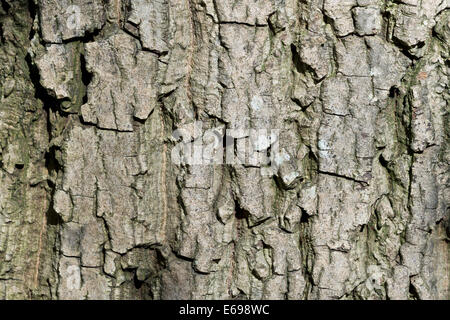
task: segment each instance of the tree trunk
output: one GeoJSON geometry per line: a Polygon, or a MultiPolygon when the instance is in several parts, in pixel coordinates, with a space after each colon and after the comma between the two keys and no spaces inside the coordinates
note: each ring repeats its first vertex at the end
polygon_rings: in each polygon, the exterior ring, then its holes
{"type": "Polygon", "coordinates": [[[0,298],[7,299],[449,299],[449,101],[450,3],[442,0],[0,0],[0,298]]]}

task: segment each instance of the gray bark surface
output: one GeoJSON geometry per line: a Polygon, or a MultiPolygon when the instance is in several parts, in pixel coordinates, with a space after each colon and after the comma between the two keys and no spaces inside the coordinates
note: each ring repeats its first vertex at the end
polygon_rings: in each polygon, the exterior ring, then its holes
{"type": "MultiPolygon", "coordinates": [[[[0,0],[0,299],[449,299],[449,198],[449,103],[450,3],[444,0],[0,0]],[[195,129],[194,122],[203,122],[203,131],[213,129],[223,135],[225,129],[279,129],[279,148],[273,159],[275,166],[239,164],[193,164],[173,162],[172,151],[181,142],[174,129],[190,141],[207,143],[207,137],[195,129]]],[[[242,135],[237,141],[251,143],[250,136],[242,135]]]]}

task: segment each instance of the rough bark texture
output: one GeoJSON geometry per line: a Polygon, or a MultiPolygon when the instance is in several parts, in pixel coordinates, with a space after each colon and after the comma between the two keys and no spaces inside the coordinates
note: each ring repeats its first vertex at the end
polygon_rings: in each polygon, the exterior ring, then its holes
{"type": "Polygon", "coordinates": [[[449,299],[449,293],[449,90],[450,10],[446,0],[38,0],[1,0],[0,18],[0,299],[449,299]],[[203,129],[280,128],[276,170],[263,176],[261,166],[235,164],[191,165],[173,163],[170,152],[179,141],[171,133],[177,128],[192,141],[206,138],[191,128],[194,121],[203,121],[203,129]]]}

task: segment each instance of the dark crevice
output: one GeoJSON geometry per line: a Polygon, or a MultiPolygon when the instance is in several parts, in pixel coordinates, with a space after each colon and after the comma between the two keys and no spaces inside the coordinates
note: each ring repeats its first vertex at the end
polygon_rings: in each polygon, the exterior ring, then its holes
{"type": "MultiPolygon", "coordinates": [[[[295,189],[295,187],[299,184],[295,182],[293,181],[297,181],[300,182],[304,181],[304,177],[298,177],[291,182],[290,184],[286,184],[280,176],[279,173],[272,176],[276,185],[278,189],[283,190],[288,190],[295,189]]],[[[270,163],[269,166],[271,165],[270,163]]]]}
{"type": "Polygon", "coordinates": [[[242,208],[237,200],[235,200],[235,215],[236,219],[240,220],[247,219],[248,219],[249,215],[250,215],[248,211],[242,208]]]}
{"type": "MultiPolygon", "coordinates": [[[[445,38],[440,34],[436,31],[436,27],[435,26],[432,30],[432,37],[438,39],[440,41],[445,42],[445,38]]],[[[448,60],[445,61],[448,62],[448,60]]]]}
{"type": "MultiPolygon", "coordinates": [[[[28,1],[28,10],[30,14],[30,16],[33,22],[35,20],[38,13],[38,7],[34,1],[28,1]]],[[[33,26],[32,25],[30,31],[29,36],[29,40],[33,39],[33,38],[36,33],[36,32],[33,26]]]]}
{"type": "Polygon", "coordinates": [[[148,48],[141,46],[141,51],[148,52],[152,53],[159,57],[160,57],[164,56],[168,54],[168,51],[161,51],[153,49],[148,48]]]}
{"type": "Polygon", "coordinates": [[[225,154],[226,152],[226,148],[230,146],[234,146],[236,143],[237,138],[236,140],[234,137],[230,136],[229,136],[225,134],[222,139],[222,144],[224,151],[225,154]]]}
{"type": "MultiPolygon", "coordinates": [[[[103,223],[105,234],[107,239],[105,243],[106,244],[111,245],[112,241],[111,231],[109,226],[104,216],[101,216],[100,218],[103,223]]],[[[98,199],[96,196],[96,201],[98,201],[98,199]]],[[[111,249],[113,252],[115,251],[111,249]]],[[[96,204],[97,206],[99,205],[97,204],[96,204]]],[[[105,248],[104,246],[103,248],[105,248]]]]}
{"type": "Polygon", "coordinates": [[[291,47],[292,59],[293,64],[295,67],[298,73],[303,74],[308,73],[306,72],[314,73],[313,69],[308,66],[302,62],[299,54],[297,50],[297,47],[293,44],[291,44],[290,47],[291,47]]]}
{"type": "MultiPolygon", "coordinates": [[[[133,120],[138,123],[142,125],[144,125],[146,123],[146,119],[136,118],[138,117],[133,116],[133,120]]],[[[153,112],[153,109],[152,111],[147,118],[148,119],[153,112]]],[[[86,101],[87,102],[82,102],[84,103],[88,102],[86,101]]]]}
{"type": "Polygon", "coordinates": [[[268,16],[267,21],[267,22],[269,29],[270,35],[273,36],[277,33],[276,31],[276,27],[272,24],[271,19],[271,17],[276,13],[272,13],[268,16]]]}
{"type": "MultiPolygon", "coordinates": [[[[46,123],[49,142],[53,139],[53,129],[51,119],[51,114],[57,113],[61,116],[66,117],[68,114],[61,110],[61,104],[63,100],[58,99],[55,97],[42,86],[40,82],[40,74],[38,68],[32,61],[31,55],[27,53],[25,60],[29,69],[29,76],[35,90],[35,98],[43,103],[43,109],[46,115],[46,123]]],[[[45,165],[48,171],[48,176],[47,183],[50,195],[50,202],[49,207],[46,213],[47,221],[47,225],[57,225],[62,223],[63,221],[57,212],[53,208],[53,200],[55,191],[56,191],[54,179],[62,169],[60,164],[57,159],[56,155],[58,151],[56,146],[51,146],[44,155],[45,165]]]]}
{"type": "Polygon", "coordinates": [[[194,260],[195,259],[191,258],[181,255],[175,251],[172,251],[172,252],[176,258],[180,259],[181,260],[189,262],[193,262],[194,260]]]}
{"type": "Polygon", "coordinates": [[[418,59],[407,50],[409,49],[403,48],[400,47],[400,52],[408,58],[413,61],[416,60],[418,59]]]}
{"type": "Polygon", "coordinates": [[[293,43],[289,46],[291,47],[292,61],[293,64],[298,73],[303,74],[310,74],[313,80],[316,84],[320,82],[323,78],[318,79],[317,75],[313,68],[307,64],[302,61],[300,56],[297,50],[297,46],[293,43]]]}
{"type": "Polygon", "coordinates": [[[63,117],[67,117],[69,114],[61,109],[61,105],[63,101],[68,99],[58,99],[55,97],[41,85],[40,80],[40,75],[39,71],[37,67],[32,61],[30,54],[28,53],[25,58],[26,63],[28,64],[29,72],[30,79],[34,87],[35,91],[34,97],[39,100],[43,103],[43,109],[47,116],[47,129],[49,140],[50,142],[53,137],[52,134],[51,113],[55,114],[56,113],[63,117]]]}
{"type": "Polygon", "coordinates": [[[1,0],[1,5],[2,9],[5,13],[9,13],[9,9],[11,8],[10,4],[5,0],[1,0]]]}
{"type": "Polygon", "coordinates": [[[411,299],[414,300],[420,300],[420,297],[416,289],[412,283],[411,279],[410,277],[409,294],[411,299]]]}
{"type": "Polygon", "coordinates": [[[294,97],[291,97],[291,100],[297,105],[301,108],[302,112],[305,112],[308,108],[309,107],[311,106],[314,101],[315,100],[313,100],[307,104],[302,104],[302,102],[298,99],[294,97]]]}
{"type": "Polygon", "coordinates": [[[93,74],[88,71],[86,67],[86,63],[85,56],[82,54],[80,58],[81,68],[82,77],[82,81],[85,86],[88,86],[92,80],[93,76],[93,74]]]}
{"type": "Polygon", "coordinates": [[[323,12],[322,13],[323,17],[323,21],[325,24],[326,25],[330,25],[332,28],[333,29],[333,33],[336,33],[334,26],[334,22],[333,19],[328,16],[323,12]]]}
{"type": "Polygon", "coordinates": [[[412,52],[411,54],[411,50],[416,49],[420,49],[424,47],[425,46],[425,42],[420,42],[412,47],[408,47],[408,45],[401,40],[393,36],[392,40],[394,44],[398,47],[399,51],[405,55],[408,58],[414,62],[415,61],[419,59],[421,57],[415,56],[412,52]]]}
{"type": "Polygon", "coordinates": [[[383,167],[389,170],[388,167],[389,164],[387,160],[385,159],[384,159],[383,155],[380,155],[379,157],[379,161],[382,167],[383,167]]]}
{"type": "Polygon", "coordinates": [[[163,250],[161,247],[156,247],[155,250],[157,261],[157,262],[161,268],[167,268],[168,258],[164,255],[163,250]]]}
{"type": "Polygon", "coordinates": [[[337,178],[340,178],[358,183],[366,187],[368,184],[367,182],[362,180],[358,180],[354,178],[342,175],[335,173],[323,171],[319,170],[318,173],[328,175],[333,176],[337,178]]]}
{"type": "Polygon", "coordinates": [[[67,44],[73,42],[80,42],[84,43],[95,42],[96,38],[102,33],[103,29],[103,26],[102,28],[96,29],[92,31],[87,30],[85,31],[83,36],[75,37],[73,37],[69,39],[64,39],[60,42],[63,44],[67,44]]]}
{"type": "Polygon", "coordinates": [[[80,59],[81,75],[81,79],[83,84],[86,88],[85,92],[82,99],[82,104],[86,104],[88,101],[87,87],[91,82],[93,78],[93,74],[87,70],[85,56],[82,54],[81,53],[80,59]]]}
{"type": "Polygon", "coordinates": [[[32,61],[31,55],[28,53],[25,58],[25,60],[28,66],[30,79],[35,89],[35,93],[34,97],[39,100],[43,102],[43,108],[48,111],[51,110],[54,112],[59,112],[62,116],[67,116],[68,114],[61,110],[60,106],[64,99],[58,99],[52,95],[49,91],[42,86],[40,82],[40,73],[37,67],[32,61]]]}
{"type": "Polygon", "coordinates": [[[48,226],[49,225],[59,225],[63,223],[63,221],[60,215],[54,210],[53,205],[53,198],[52,200],[49,207],[49,208],[46,213],[46,218],[48,226]]]}
{"type": "Polygon", "coordinates": [[[62,167],[58,161],[56,157],[56,153],[58,150],[56,146],[52,146],[48,151],[45,156],[45,165],[50,175],[55,172],[58,172],[62,170],[62,167]]]}
{"type": "Polygon", "coordinates": [[[133,283],[136,289],[140,289],[144,283],[144,281],[139,280],[137,277],[137,270],[134,272],[133,283]]]}
{"type": "Polygon", "coordinates": [[[255,27],[267,27],[267,24],[252,24],[244,22],[232,21],[219,21],[219,24],[222,25],[236,25],[240,26],[255,27]]]}
{"type": "MultiPolygon", "coordinates": [[[[177,202],[182,211],[186,216],[188,212],[183,200],[183,199],[180,192],[177,196],[177,202]]],[[[177,181],[176,181],[178,189],[181,190],[184,186],[181,181],[177,179],[177,181]]]]}
{"type": "MultiPolygon", "coordinates": [[[[267,217],[263,219],[255,222],[253,224],[249,225],[249,229],[251,229],[261,225],[265,223],[273,220],[272,217],[267,217]]],[[[283,231],[287,233],[292,233],[289,231],[284,229],[280,229],[283,231]]]]}
{"type": "MultiPolygon", "coordinates": [[[[128,35],[135,39],[136,40],[141,44],[141,48],[142,46],[142,42],[139,36],[139,35],[133,33],[133,32],[126,28],[121,29],[128,35]]],[[[134,26],[134,25],[130,23],[130,25],[134,26]]]]}
{"type": "Polygon", "coordinates": [[[296,69],[299,73],[303,73],[304,69],[300,59],[300,57],[296,47],[293,43],[289,46],[291,47],[292,59],[293,64],[296,68],[296,69]]]}
{"type": "Polygon", "coordinates": [[[230,292],[231,298],[231,300],[241,301],[242,300],[248,300],[248,296],[247,295],[242,289],[238,288],[237,287],[238,293],[236,295],[232,295],[234,294],[230,292]]]}
{"type": "Polygon", "coordinates": [[[389,89],[389,97],[391,98],[395,98],[399,96],[400,94],[399,88],[395,86],[394,86],[389,89]]]}
{"type": "Polygon", "coordinates": [[[311,169],[317,169],[312,171],[317,172],[318,165],[319,161],[315,153],[312,151],[310,146],[308,146],[309,150],[308,154],[309,162],[311,166],[310,170],[311,169]]]}
{"type": "Polygon", "coordinates": [[[52,176],[53,177],[57,176],[58,172],[62,170],[61,166],[57,160],[56,156],[57,148],[53,145],[45,155],[45,166],[49,173],[49,179],[47,179],[47,183],[50,189],[50,202],[49,207],[46,213],[47,223],[49,225],[60,225],[63,221],[60,215],[55,211],[54,206],[54,196],[56,189],[55,184],[52,180],[52,176]]]}
{"type": "Polygon", "coordinates": [[[311,218],[303,208],[301,208],[302,216],[301,214],[300,223],[302,224],[306,224],[310,222],[310,218],[311,218]]]}

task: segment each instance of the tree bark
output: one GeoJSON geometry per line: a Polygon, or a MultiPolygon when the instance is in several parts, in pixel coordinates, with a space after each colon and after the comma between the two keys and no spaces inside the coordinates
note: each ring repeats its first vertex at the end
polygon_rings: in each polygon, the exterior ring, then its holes
{"type": "Polygon", "coordinates": [[[449,293],[449,90],[450,15],[448,0],[33,0],[0,0],[0,299],[449,299],[449,293]],[[241,155],[243,144],[271,162],[234,161],[222,161],[229,155],[241,155]],[[202,144],[200,159],[186,156],[177,162],[177,153],[202,144]],[[207,150],[214,150],[219,159],[211,164],[205,155],[207,150]]]}

